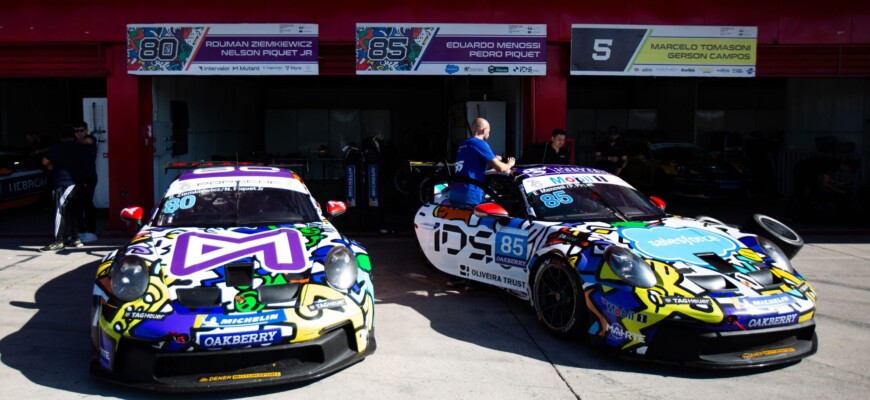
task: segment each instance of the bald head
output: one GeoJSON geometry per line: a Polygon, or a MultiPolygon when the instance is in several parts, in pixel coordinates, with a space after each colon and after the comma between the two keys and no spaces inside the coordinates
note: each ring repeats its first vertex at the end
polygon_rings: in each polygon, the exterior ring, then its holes
{"type": "Polygon", "coordinates": [[[472,123],[471,129],[474,136],[481,138],[485,140],[488,139],[490,130],[490,124],[486,119],[482,118],[475,118],[472,123]]]}

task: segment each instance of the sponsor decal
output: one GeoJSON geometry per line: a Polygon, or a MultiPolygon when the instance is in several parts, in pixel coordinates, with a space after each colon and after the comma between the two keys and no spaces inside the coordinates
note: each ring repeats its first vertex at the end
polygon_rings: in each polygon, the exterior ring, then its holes
{"type": "Polygon", "coordinates": [[[750,318],[747,324],[747,328],[761,328],[770,327],[793,324],[797,321],[798,313],[791,313],[793,314],[780,315],[768,317],[750,318]]]}
{"type": "Polygon", "coordinates": [[[345,175],[346,179],[345,182],[346,196],[347,202],[350,207],[356,207],[356,165],[347,165],[345,168],[345,175]]]}
{"type": "Polygon", "coordinates": [[[379,182],[380,178],[379,173],[379,166],[376,164],[369,164],[366,170],[368,172],[366,177],[368,181],[368,202],[370,207],[379,207],[379,182]]]}
{"type": "Polygon", "coordinates": [[[481,230],[477,231],[474,235],[469,235],[463,231],[461,226],[449,224],[445,224],[434,232],[434,250],[437,252],[446,251],[448,255],[456,255],[468,247],[470,247],[470,253],[467,257],[472,260],[483,260],[486,264],[492,261],[492,248],[491,244],[487,243],[487,239],[492,236],[492,232],[481,230]]]}
{"type": "Polygon", "coordinates": [[[281,337],[280,329],[269,329],[260,331],[250,332],[230,333],[226,334],[200,335],[199,340],[200,345],[207,348],[226,348],[239,347],[262,344],[270,344],[280,341],[281,337]]]}
{"type": "Polygon", "coordinates": [[[704,265],[707,263],[694,255],[700,253],[711,253],[724,258],[741,248],[740,244],[732,238],[710,231],[694,228],[674,228],[657,226],[650,228],[627,228],[620,230],[620,234],[631,242],[631,246],[644,256],[670,262],[682,261],[689,264],[704,265]]]}
{"type": "Polygon", "coordinates": [[[589,234],[583,233],[581,237],[581,232],[574,232],[558,231],[550,234],[547,239],[546,244],[550,245],[558,243],[565,243],[571,245],[580,246],[584,246],[588,245],[589,234]]]}
{"type": "Polygon", "coordinates": [[[324,309],[337,308],[344,306],[346,304],[344,299],[329,299],[325,300],[319,301],[309,305],[308,308],[311,311],[316,311],[324,309]]]}
{"type": "Polygon", "coordinates": [[[39,192],[48,184],[48,178],[43,175],[34,176],[32,175],[26,175],[24,176],[18,176],[6,181],[5,194],[13,196],[39,192]]]}
{"type": "Polygon", "coordinates": [[[780,294],[776,295],[763,297],[749,298],[743,297],[739,299],[740,303],[744,305],[749,305],[755,307],[772,307],[781,305],[785,304],[789,304],[793,302],[792,296],[785,294],[780,294]]]}
{"type": "Polygon", "coordinates": [[[445,68],[445,72],[450,75],[455,74],[453,73],[459,72],[460,68],[456,65],[452,64],[448,64],[445,68]]]}
{"type": "Polygon", "coordinates": [[[788,353],[792,353],[796,351],[796,349],[791,347],[783,348],[759,351],[750,353],[745,353],[741,355],[741,359],[748,359],[765,356],[770,356],[780,354],[788,353]]]}
{"type": "Polygon", "coordinates": [[[266,378],[276,378],[282,376],[282,372],[278,371],[273,372],[252,373],[244,374],[239,374],[229,375],[215,376],[203,377],[198,380],[199,383],[208,383],[224,381],[237,380],[255,379],[266,378]]]}
{"type": "Polygon", "coordinates": [[[527,249],[528,245],[527,241],[526,232],[518,229],[508,228],[504,228],[496,234],[496,242],[495,261],[500,264],[521,267],[525,267],[527,256],[527,249]]]}
{"type": "Polygon", "coordinates": [[[274,311],[255,314],[228,315],[216,314],[210,314],[204,317],[202,324],[205,327],[221,327],[234,326],[257,325],[278,323],[287,320],[283,311],[274,311]]]}
{"type": "Polygon", "coordinates": [[[302,272],[306,266],[306,254],[302,245],[302,236],[297,230],[283,228],[249,235],[237,236],[231,230],[221,235],[197,232],[186,232],[178,235],[169,271],[175,276],[187,276],[200,271],[213,269],[232,261],[258,254],[262,255],[261,262],[265,269],[276,272],[302,272]]]}
{"type": "Polygon", "coordinates": [[[647,323],[647,316],[628,309],[623,308],[607,300],[606,298],[602,297],[601,299],[601,303],[604,309],[604,311],[618,318],[622,318],[626,319],[633,320],[643,323],[647,323]]]}
{"type": "Polygon", "coordinates": [[[108,334],[102,330],[100,331],[99,352],[99,362],[101,367],[111,372],[113,369],[114,351],[116,347],[116,341],[108,334]]]}
{"type": "Polygon", "coordinates": [[[615,339],[620,340],[629,340],[641,343],[645,343],[645,335],[637,333],[632,332],[625,329],[622,326],[614,324],[608,324],[607,328],[607,332],[615,339]]]}
{"type": "Polygon", "coordinates": [[[690,305],[707,305],[711,304],[711,299],[705,298],[695,298],[675,296],[669,296],[665,297],[661,297],[664,304],[690,305]]]}
{"type": "Polygon", "coordinates": [[[526,287],[526,282],[508,277],[484,271],[477,270],[465,265],[460,265],[460,275],[464,277],[472,277],[477,278],[480,280],[500,283],[524,290],[526,287]]]}
{"type": "Polygon", "coordinates": [[[169,313],[155,313],[151,312],[129,311],[124,312],[124,319],[130,319],[153,320],[163,321],[169,313]]]}

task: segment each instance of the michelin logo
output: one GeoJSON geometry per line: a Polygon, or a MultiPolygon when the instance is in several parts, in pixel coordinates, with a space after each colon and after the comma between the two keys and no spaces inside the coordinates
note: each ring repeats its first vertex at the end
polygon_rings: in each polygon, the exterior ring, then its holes
{"type": "Polygon", "coordinates": [[[281,322],[286,319],[282,312],[278,311],[275,312],[263,313],[245,316],[231,316],[210,314],[204,318],[202,325],[206,327],[220,327],[235,326],[254,325],[271,324],[281,322]]]}

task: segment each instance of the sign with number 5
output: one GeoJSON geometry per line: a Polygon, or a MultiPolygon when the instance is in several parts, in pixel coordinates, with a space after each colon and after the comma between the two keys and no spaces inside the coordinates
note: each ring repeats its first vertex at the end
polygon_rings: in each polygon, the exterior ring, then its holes
{"type": "Polygon", "coordinates": [[[577,24],[572,26],[571,53],[571,75],[626,75],[659,76],[755,77],[757,27],[727,26],[656,26],[577,24]]]}

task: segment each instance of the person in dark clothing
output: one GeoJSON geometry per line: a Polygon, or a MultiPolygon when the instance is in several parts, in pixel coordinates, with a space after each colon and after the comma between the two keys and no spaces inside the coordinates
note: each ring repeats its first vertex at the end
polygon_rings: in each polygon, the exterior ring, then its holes
{"type": "Polygon", "coordinates": [[[82,247],[83,245],[79,238],[76,217],[81,214],[79,195],[76,189],[77,183],[82,181],[86,175],[86,164],[88,157],[85,147],[77,142],[73,130],[65,130],[60,136],[61,141],[51,146],[45,154],[42,161],[43,165],[52,172],[54,183],[53,195],[56,210],[54,220],[53,241],[40,250],[45,251],[58,251],[65,248],[64,237],[65,229],[68,225],[72,234],[72,239],[68,246],[75,247],[82,247]]]}
{"type": "Polygon", "coordinates": [[[80,240],[84,243],[88,243],[97,240],[96,231],[96,212],[93,201],[94,194],[97,182],[96,162],[97,148],[97,142],[96,138],[88,132],[88,122],[80,121],[77,123],[73,124],[73,131],[75,135],[76,141],[86,149],[87,158],[83,170],[85,173],[80,184],[78,192],[81,196],[80,200],[81,204],[81,215],[77,215],[76,221],[80,234],[80,240]]]}
{"type": "Polygon", "coordinates": [[[792,213],[797,214],[809,213],[822,217],[831,217],[848,213],[853,207],[850,200],[851,187],[845,182],[838,179],[838,175],[849,173],[856,169],[855,162],[848,160],[843,160],[827,156],[820,156],[806,159],[797,163],[793,169],[794,189],[792,207],[792,213]]]}
{"type": "Polygon", "coordinates": [[[615,126],[611,126],[608,130],[608,138],[597,145],[594,156],[597,168],[602,169],[618,176],[628,163],[628,157],[624,147],[619,138],[619,131],[615,126]]]}
{"type": "Polygon", "coordinates": [[[566,131],[557,128],[553,130],[550,142],[531,146],[523,153],[522,164],[570,164],[570,149],[564,146],[566,141],[566,131]]]}

